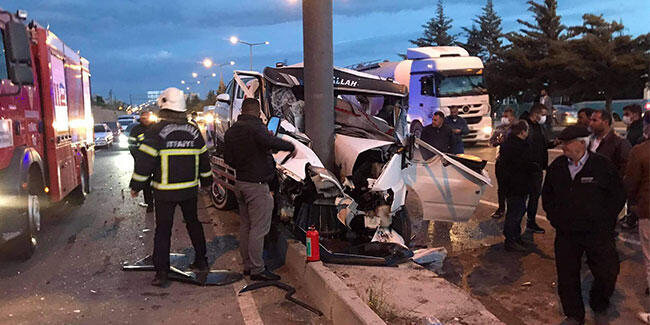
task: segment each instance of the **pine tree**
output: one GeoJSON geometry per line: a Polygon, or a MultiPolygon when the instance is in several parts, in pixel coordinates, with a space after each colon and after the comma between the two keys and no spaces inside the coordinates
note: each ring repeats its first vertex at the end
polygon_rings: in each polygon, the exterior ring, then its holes
{"type": "Polygon", "coordinates": [[[465,44],[463,44],[463,48],[468,51],[471,56],[482,56],[483,50],[483,40],[481,30],[478,29],[474,23],[471,28],[463,27],[463,29],[467,36],[467,40],[465,44]]]}
{"type": "Polygon", "coordinates": [[[483,7],[483,13],[474,20],[480,27],[481,44],[483,48],[483,58],[487,61],[491,61],[496,58],[496,57],[502,48],[501,38],[503,37],[501,25],[501,18],[496,13],[494,9],[492,0],[488,0],[485,7],[483,7]]]}
{"type": "Polygon", "coordinates": [[[611,103],[614,98],[638,95],[643,87],[642,75],[647,72],[650,55],[650,33],[633,38],[628,35],[623,34],[624,26],[616,21],[608,22],[603,19],[602,15],[584,14],[582,26],[569,27],[569,41],[560,56],[564,58],[563,81],[570,93],[582,96],[590,99],[605,98],[607,110],[611,111],[611,103]]]}
{"type": "Polygon", "coordinates": [[[436,16],[430,19],[426,24],[421,26],[424,28],[424,35],[416,40],[410,40],[411,43],[419,47],[436,46],[442,46],[457,45],[457,35],[448,33],[452,26],[453,19],[450,18],[444,15],[443,4],[442,0],[438,0],[436,12],[436,16]]]}
{"type": "Polygon", "coordinates": [[[222,77],[219,82],[218,88],[217,90],[217,94],[220,94],[225,93],[226,89],[226,84],[225,86],[224,82],[222,77]]]}

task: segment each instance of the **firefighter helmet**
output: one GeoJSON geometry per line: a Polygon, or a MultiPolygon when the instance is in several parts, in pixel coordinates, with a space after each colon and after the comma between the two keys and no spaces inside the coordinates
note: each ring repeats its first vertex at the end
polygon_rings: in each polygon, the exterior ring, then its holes
{"type": "Polygon", "coordinates": [[[177,112],[186,112],[186,105],[184,95],[182,91],[174,87],[171,87],[164,90],[157,100],[158,106],[162,109],[168,109],[177,112]]]}

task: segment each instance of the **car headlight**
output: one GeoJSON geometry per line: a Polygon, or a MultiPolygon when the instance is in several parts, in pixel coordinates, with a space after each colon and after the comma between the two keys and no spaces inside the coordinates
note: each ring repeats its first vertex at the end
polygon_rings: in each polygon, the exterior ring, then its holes
{"type": "Polygon", "coordinates": [[[488,135],[492,134],[492,130],[493,130],[491,126],[485,126],[487,127],[483,127],[481,130],[483,134],[487,134],[488,135]]]}

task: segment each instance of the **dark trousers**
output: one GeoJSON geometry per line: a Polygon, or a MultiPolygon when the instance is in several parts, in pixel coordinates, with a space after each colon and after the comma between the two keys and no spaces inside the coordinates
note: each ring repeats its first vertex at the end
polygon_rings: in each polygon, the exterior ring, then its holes
{"type": "Polygon", "coordinates": [[[526,211],[526,195],[510,195],[506,198],[507,208],[504,225],[504,229],[503,233],[507,241],[511,242],[513,241],[517,241],[521,239],[521,222],[524,215],[526,211]]]}
{"type": "Polygon", "coordinates": [[[173,217],[176,206],[180,205],[185,221],[186,227],[195,251],[195,261],[206,260],[206,243],[203,228],[197,217],[197,196],[183,201],[167,201],[155,200],[155,207],[156,225],[154,241],[153,263],[157,272],[164,271],[169,269],[169,260],[171,236],[173,225],[173,217]]]}
{"type": "Polygon", "coordinates": [[[495,164],[495,172],[497,181],[498,207],[498,211],[505,211],[506,205],[505,182],[504,178],[505,174],[498,159],[495,164]]]}
{"type": "Polygon", "coordinates": [[[526,209],[527,215],[527,225],[536,224],[536,218],[541,191],[543,179],[543,174],[540,172],[532,175],[531,178],[531,192],[528,196],[528,201],[526,209]]]}
{"type": "Polygon", "coordinates": [[[555,248],[556,266],[558,278],[558,291],[565,315],[580,320],[584,319],[585,315],[583,300],[581,293],[581,283],[580,274],[583,253],[587,255],[587,263],[594,278],[591,288],[589,304],[594,312],[604,312],[609,305],[609,300],[614,291],[620,265],[619,259],[614,240],[610,235],[603,235],[567,234],[558,232],[555,239],[555,248]]]}
{"type": "Polygon", "coordinates": [[[154,202],[153,191],[153,189],[150,182],[146,182],[144,187],[143,192],[145,203],[149,206],[153,206],[154,202]]]}

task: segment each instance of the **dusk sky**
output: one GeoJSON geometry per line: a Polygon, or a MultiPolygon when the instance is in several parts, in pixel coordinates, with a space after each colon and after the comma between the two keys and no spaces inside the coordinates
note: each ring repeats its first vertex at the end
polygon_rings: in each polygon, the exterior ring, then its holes
{"type": "MultiPolygon", "coordinates": [[[[11,11],[26,9],[30,20],[34,19],[54,32],[72,48],[78,50],[90,61],[93,94],[106,96],[111,88],[117,98],[127,101],[131,93],[134,105],[145,100],[147,90],[157,90],[172,86],[181,87],[180,80],[191,80],[192,71],[206,76],[215,71],[218,77],[202,79],[202,84],[191,88],[204,96],[208,90],[217,88],[219,71],[215,68],[207,71],[200,63],[203,58],[210,57],[216,63],[236,61],[235,69],[249,70],[249,46],[232,44],[227,40],[232,34],[247,42],[270,41],[270,45],[254,47],[253,68],[259,71],[284,59],[290,64],[302,61],[302,21],[300,0],[207,1],[203,0],[174,1],[170,0],[145,1],[133,0],[10,0],[2,2],[2,8],[11,11]]],[[[334,0],[334,65],[344,66],[360,62],[381,59],[398,60],[397,53],[403,53],[411,45],[407,40],[418,38],[422,33],[421,25],[435,14],[436,0],[410,0],[406,1],[384,0],[334,0]]],[[[611,1],[559,0],[559,11],[564,25],[578,25],[584,13],[603,14],[607,20],[621,20],[626,28],[625,32],[636,36],[650,31],[647,21],[650,10],[650,0],[611,1]]],[[[444,2],[445,14],[453,19],[453,33],[460,33],[463,26],[469,26],[487,0],[458,0],[444,2]]],[[[495,9],[502,18],[504,32],[520,29],[515,19],[531,20],[525,0],[494,0],[495,9]]],[[[223,68],[224,79],[229,80],[232,70],[229,66],[223,68]]]]}

